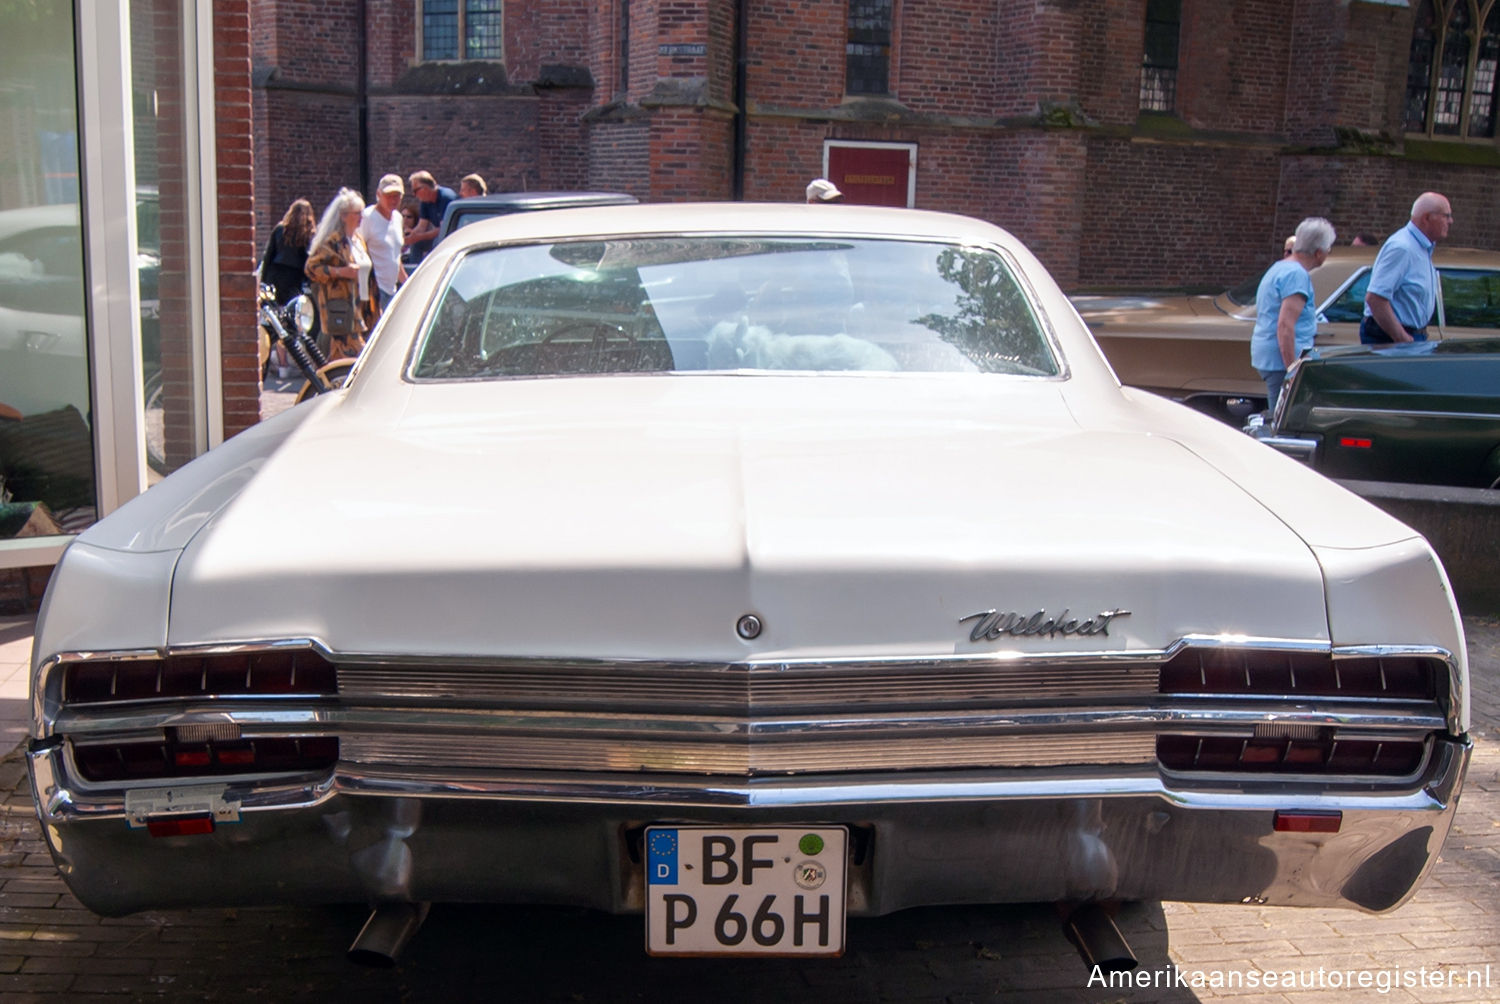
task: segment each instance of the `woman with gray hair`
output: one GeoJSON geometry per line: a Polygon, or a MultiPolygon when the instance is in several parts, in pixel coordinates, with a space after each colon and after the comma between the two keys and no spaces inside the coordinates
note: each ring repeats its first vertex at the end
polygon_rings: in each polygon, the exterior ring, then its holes
{"type": "Polygon", "coordinates": [[[372,261],[359,231],[364,203],[359,193],[344,187],[326,207],[314,236],[305,271],[312,283],[323,335],[328,336],[327,355],[330,360],[358,355],[364,344],[363,335],[378,316],[378,306],[371,292],[376,288],[371,280],[372,261]]]}
{"type": "Polygon", "coordinates": [[[1256,297],[1257,318],[1251,341],[1251,362],[1267,385],[1268,409],[1275,410],[1289,366],[1304,352],[1312,348],[1316,329],[1316,308],[1310,271],[1323,264],[1336,238],[1334,227],[1324,218],[1305,218],[1296,229],[1290,255],[1272,265],[1261,278],[1256,297]]]}

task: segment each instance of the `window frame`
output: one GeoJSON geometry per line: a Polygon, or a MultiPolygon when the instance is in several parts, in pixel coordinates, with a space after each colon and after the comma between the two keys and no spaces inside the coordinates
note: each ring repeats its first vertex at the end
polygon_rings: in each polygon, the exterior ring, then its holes
{"type": "MultiPolygon", "coordinates": [[[[1476,80],[1487,22],[1500,8],[1500,0],[1435,0],[1431,4],[1434,16],[1431,54],[1426,83],[1426,93],[1421,129],[1411,129],[1406,118],[1411,95],[1410,76],[1412,64],[1411,43],[1419,26],[1414,19],[1408,38],[1407,63],[1408,83],[1402,106],[1402,131],[1407,137],[1446,142],[1495,144],[1500,141],[1500,66],[1495,67],[1496,75],[1491,84],[1490,135],[1471,135],[1476,80]],[[1439,131],[1437,120],[1438,105],[1443,94],[1440,88],[1444,63],[1443,55],[1450,38],[1450,23],[1457,4],[1464,4],[1469,15],[1468,48],[1464,71],[1464,80],[1456,132],[1439,131]]],[[[1495,38],[1500,42],[1500,23],[1495,38]]],[[[1415,9],[1420,15],[1420,2],[1415,9]]]]}
{"type": "Polygon", "coordinates": [[[468,0],[454,0],[456,10],[457,54],[452,56],[428,57],[426,51],[425,25],[426,9],[429,0],[415,0],[415,50],[417,63],[456,63],[470,61],[495,62],[503,63],[505,59],[505,29],[508,4],[500,0],[499,21],[500,53],[495,56],[481,56],[471,57],[466,55],[468,38],[468,0]]]}

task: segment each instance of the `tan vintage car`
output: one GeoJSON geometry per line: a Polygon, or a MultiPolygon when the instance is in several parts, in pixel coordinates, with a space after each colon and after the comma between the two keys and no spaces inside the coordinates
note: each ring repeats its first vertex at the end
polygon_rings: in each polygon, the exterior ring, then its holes
{"type": "MultiPolygon", "coordinates": [[[[1070,298],[1123,383],[1167,395],[1219,417],[1234,420],[1265,407],[1265,385],[1250,363],[1249,343],[1255,320],[1255,298],[1259,275],[1213,296],[1075,296],[1070,298]]],[[[1442,280],[1441,314],[1428,329],[1431,338],[1493,337],[1500,333],[1500,252],[1438,246],[1435,258],[1442,280]]],[[[1357,343],[1364,298],[1376,252],[1376,247],[1339,247],[1311,274],[1318,305],[1316,347],[1357,343]]]]}

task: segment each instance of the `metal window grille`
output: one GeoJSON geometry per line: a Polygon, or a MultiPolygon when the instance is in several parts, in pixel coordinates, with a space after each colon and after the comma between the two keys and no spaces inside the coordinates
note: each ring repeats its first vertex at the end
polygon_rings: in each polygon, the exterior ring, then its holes
{"type": "Polygon", "coordinates": [[[850,94],[884,95],[889,93],[889,64],[892,27],[892,0],[850,0],[848,11],[848,31],[846,49],[846,92],[850,94]]]}
{"type": "Polygon", "coordinates": [[[1454,6],[1445,30],[1432,117],[1434,134],[1457,135],[1461,132],[1462,113],[1470,50],[1469,30],[1471,25],[1467,0],[1459,0],[1454,6]]]}
{"type": "Polygon", "coordinates": [[[1145,36],[1139,106],[1142,110],[1171,112],[1175,109],[1178,66],[1178,53],[1181,13],[1180,0],[1148,0],[1146,11],[1145,36]]]}
{"type": "Polygon", "coordinates": [[[1428,121],[1428,113],[1436,38],[1433,9],[1430,2],[1424,2],[1418,10],[1410,48],[1404,117],[1405,129],[1412,132],[1425,131],[1428,121]]]}
{"type": "Polygon", "coordinates": [[[422,11],[422,27],[423,59],[428,60],[449,60],[458,58],[459,19],[458,0],[424,0],[422,11]]]}

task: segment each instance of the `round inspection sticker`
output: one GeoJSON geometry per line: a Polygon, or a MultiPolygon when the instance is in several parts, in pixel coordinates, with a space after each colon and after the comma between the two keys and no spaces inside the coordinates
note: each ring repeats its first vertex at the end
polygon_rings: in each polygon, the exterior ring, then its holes
{"type": "Polygon", "coordinates": [[[801,837],[798,844],[799,849],[803,854],[810,855],[815,855],[819,853],[823,850],[825,845],[822,837],[814,833],[808,833],[801,837]]]}

